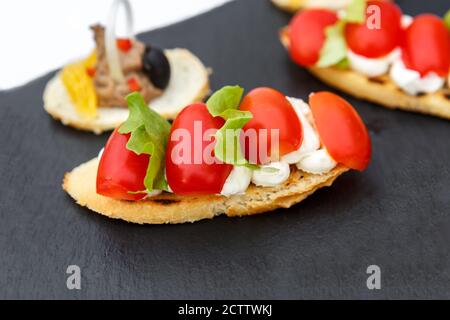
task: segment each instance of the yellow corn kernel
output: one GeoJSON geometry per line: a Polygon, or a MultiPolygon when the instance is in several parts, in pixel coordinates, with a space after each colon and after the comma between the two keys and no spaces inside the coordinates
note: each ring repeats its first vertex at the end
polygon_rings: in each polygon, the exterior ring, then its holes
{"type": "Polygon", "coordinates": [[[97,103],[98,105],[97,97],[93,80],[87,73],[86,68],[94,67],[96,62],[96,55],[95,50],[87,59],[67,65],[63,69],[61,73],[61,78],[75,107],[77,113],[84,118],[94,118],[97,113],[97,103]]]}

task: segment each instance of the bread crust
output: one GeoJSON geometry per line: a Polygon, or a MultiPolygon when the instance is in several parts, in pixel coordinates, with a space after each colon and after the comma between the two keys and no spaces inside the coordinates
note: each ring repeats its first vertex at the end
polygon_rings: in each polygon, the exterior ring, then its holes
{"type": "MultiPolygon", "coordinates": [[[[388,108],[420,113],[434,116],[450,120],[450,89],[442,89],[435,93],[413,96],[406,93],[396,85],[388,75],[373,78],[369,78],[362,74],[349,69],[341,69],[333,67],[326,68],[310,67],[308,71],[325,83],[357,98],[373,102],[388,108]]],[[[285,48],[289,48],[289,40],[286,27],[279,32],[280,40],[285,48]]]]}
{"type": "Polygon", "coordinates": [[[369,78],[359,73],[349,70],[343,70],[335,68],[309,68],[308,70],[318,78],[327,84],[355,97],[376,103],[388,108],[420,113],[434,116],[450,120],[450,91],[441,90],[435,93],[418,96],[412,96],[402,91],[387,75],[375,78],[369,78]]]}
{"type": "MultiPolygon", "coordinates": [[[[191,103],[202,101],[210,93],[209,78],[209,71],[194,54],[185,49],[176,48],[178,49],[170,49],[165,51],[172,65],[180,65],[178,75],[188,68],[183,67],[183,63],[188,63],[194,73],[195,83],[190,87],[185,85],[182,89],[183,79],[171,79],[176,85],[171,88],[171,82],[164,95],[149,103],[166,119],[174,119],[180,110],[191,103]],[[166,105],[172,100],[183,100],[173,105],[166,105]],[[187,97],[183,99],[176,99],[175,95],[180,95],[187,97]],[[158,100],[166,99],[163,103],[154,102],[158,100]]],[[[71,101],[58,74],[54,78],[49,81],[44,91],[44,108],[54,119],[62,122],[63,124],[80,130],[89,131],[99,134],[103,132],[112,130],[125,121],[128,115],[128,110],[125,108],[106,108],[102,107],[98,108],[98,116],[94,119],[86,119],[81,117],[77,114],[71,101]]]]}
{"type": "Polygon", "coordinates": [[[245,194],[228,197],[213,195],[189,197],[165,193],[150,200],[138,201],[121,201],[96,194],[96,178],[99,159],[95,158],[90,161],[86,162],[65,175],[62,186],[65,191],[81,206],[85,206],[93,211],[111,218],[120,219],[137,224],[174,224],[198,221],[204,219],[211,219],[219,215],[224,214],[230,217],[236,217],[261,213],[274,210],[278,208],[287,208],[301,201],[320,188],[331,185],[337,177],[349,169],[340,165],[328,173],[321,175],[305,173],[297,169],[293,169],[289,179],[284,183],[276,187],[264,188],[251,185],[245,194]]]}

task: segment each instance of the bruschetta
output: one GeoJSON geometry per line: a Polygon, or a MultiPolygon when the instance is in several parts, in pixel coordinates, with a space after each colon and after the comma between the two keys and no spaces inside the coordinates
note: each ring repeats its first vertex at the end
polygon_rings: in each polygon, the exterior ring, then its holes
{"type": "Polygon", "coordinates": [[[414,17],[404,15],[399,7],[392,3],[377,1],[361,2],[365,3],[360,13],[353,9],[341,15],[327,9],[311,9],[302,11],[295,16],[289,25],[280,31],[280,41],[289,52],[292,60],[297,64],[308,69],[313,75],[329,85],[359,98],[374,102],[386,107],[436,116],[450,120],[450,90],[449,86],[450,54],[450,32],[443,19],[432,14],[424,14],[414,17]]]}
{"type": "Polygon", "coordinates": [[[296,98],[286,97],[277,90],[270,88],[257,88],[251,91],[242,99],[243,89],[237,86],[227,86],[212,95],[208,102],[188,105],[178,114],[172,125],[154,111],[147,107],[140,93],[133,93],[127,97],[130,113],[129,118],[113,132],[99,156],[81,165],[65,175],[62,188],[80,205],[105,216],[141,224],[173,224],[209,219],[222,214],[232,217],[250,215],[289,207],[301,201],[320,188],[331,185],[337,177],[351,169],[363,171],[369,165],[371,154],[371,144],[368,132],[361,118],[348,102],[336,95],[328,92],[319,92],[310,95],[308,103],[296,98]]]}

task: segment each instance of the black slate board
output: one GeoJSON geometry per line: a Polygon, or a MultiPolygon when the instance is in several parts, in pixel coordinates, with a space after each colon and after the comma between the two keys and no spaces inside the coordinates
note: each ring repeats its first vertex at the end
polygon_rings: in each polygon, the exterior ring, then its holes
{"type": "MultiPolygon", "coordinates": [[[[370,168],[363,173],[353,172],[340,177],[333,187],[322,190],[293,208],[259,216],[234,219],[222,217],[193,224],[169,226],[140,226],[104,218],[76,205],[61,189],[61,179],[66,171],[95,156],[106,140],[108,135],[96,136],[67,128],[52,120],[42,109],[42,91],[51,74],[16,89],[0,93],[0,138],[2,149],[0,156],[1,183],[0,188],[0,298],[301,298],[450,298],[450,168],[450,122],[425,116],[389,110],[350,98],[370,128],[374,154],[370,168]],[[72,264],[80,265],[82,274],[82,290],[69,291],[66,287],[66,267],[72,264]],[[382,273],[382,290],[369,291],[366,286],[366,267],[372,264],[380,265],[382,273]]],[[[306,98],[310,91],[330,89],[290,62],[277,39],[277,29],[287,23],[289,16],[262,0],[244,0],[234,2],[188,21],[142,35],[141,39],[167,47],[188,47],[213,69],[212,88],[238,83],[248,89],[262,85],[275,87],[289,95],[306,98]]],[[[406,13],[434,12],[441,15],[447,10],[446,1],[405,1],[398,1],[406,13]]]]}

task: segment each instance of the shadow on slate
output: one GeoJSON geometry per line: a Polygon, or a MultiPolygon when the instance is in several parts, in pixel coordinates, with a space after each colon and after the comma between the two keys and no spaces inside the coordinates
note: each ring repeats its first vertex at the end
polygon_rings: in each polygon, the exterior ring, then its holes
{"type": "MultiPolygon", "coordinates": [[[[0,139],[1,143],[0,230],[0,298],[276,298],[450,298],[449,244],[450,240],[450,123],[439,119],[386,109],[347,97],[355,105],[370,128],[373,142],[373,160],[369,169],[363,173],[351,172],[339,178],[332,188],[323,189],[293,208],[253,217],[230,219],[223,217],[191,224],[168,226],[140,226],[104,218],[76,205],[61,189],[61,180],[65,172],[96,155],[107,138],[66,128],[49,117],[42,109],[42,91],[51,74],[17,89],[0,93],[0,139]],[[80,266],[82,273],[82,291],[69,291],[66,287],[66,267],[73,264],[80,266]],[[374,263],[382,270],[382,290],[371,291],[366,288],[366,268],[374,263]]],[[[248,89],[263,85],[275,87],[289,95],[306,98],[311,91],[330,89],[290,62],[277,39],[277,30],[288,22],[289,16],[273,8],[266,0],[244,0],[231,3],[185,22],[140,35],[141,39],[166,47],[186,47],[198,54],[205,63],[213,68],[212,85],[214,90],[225,84],[239,84],[248,89]]],[[[447,10],[442,1],[399,1],[406,13],[415,14],[426,11],[442,14],[447,10]]]]}

